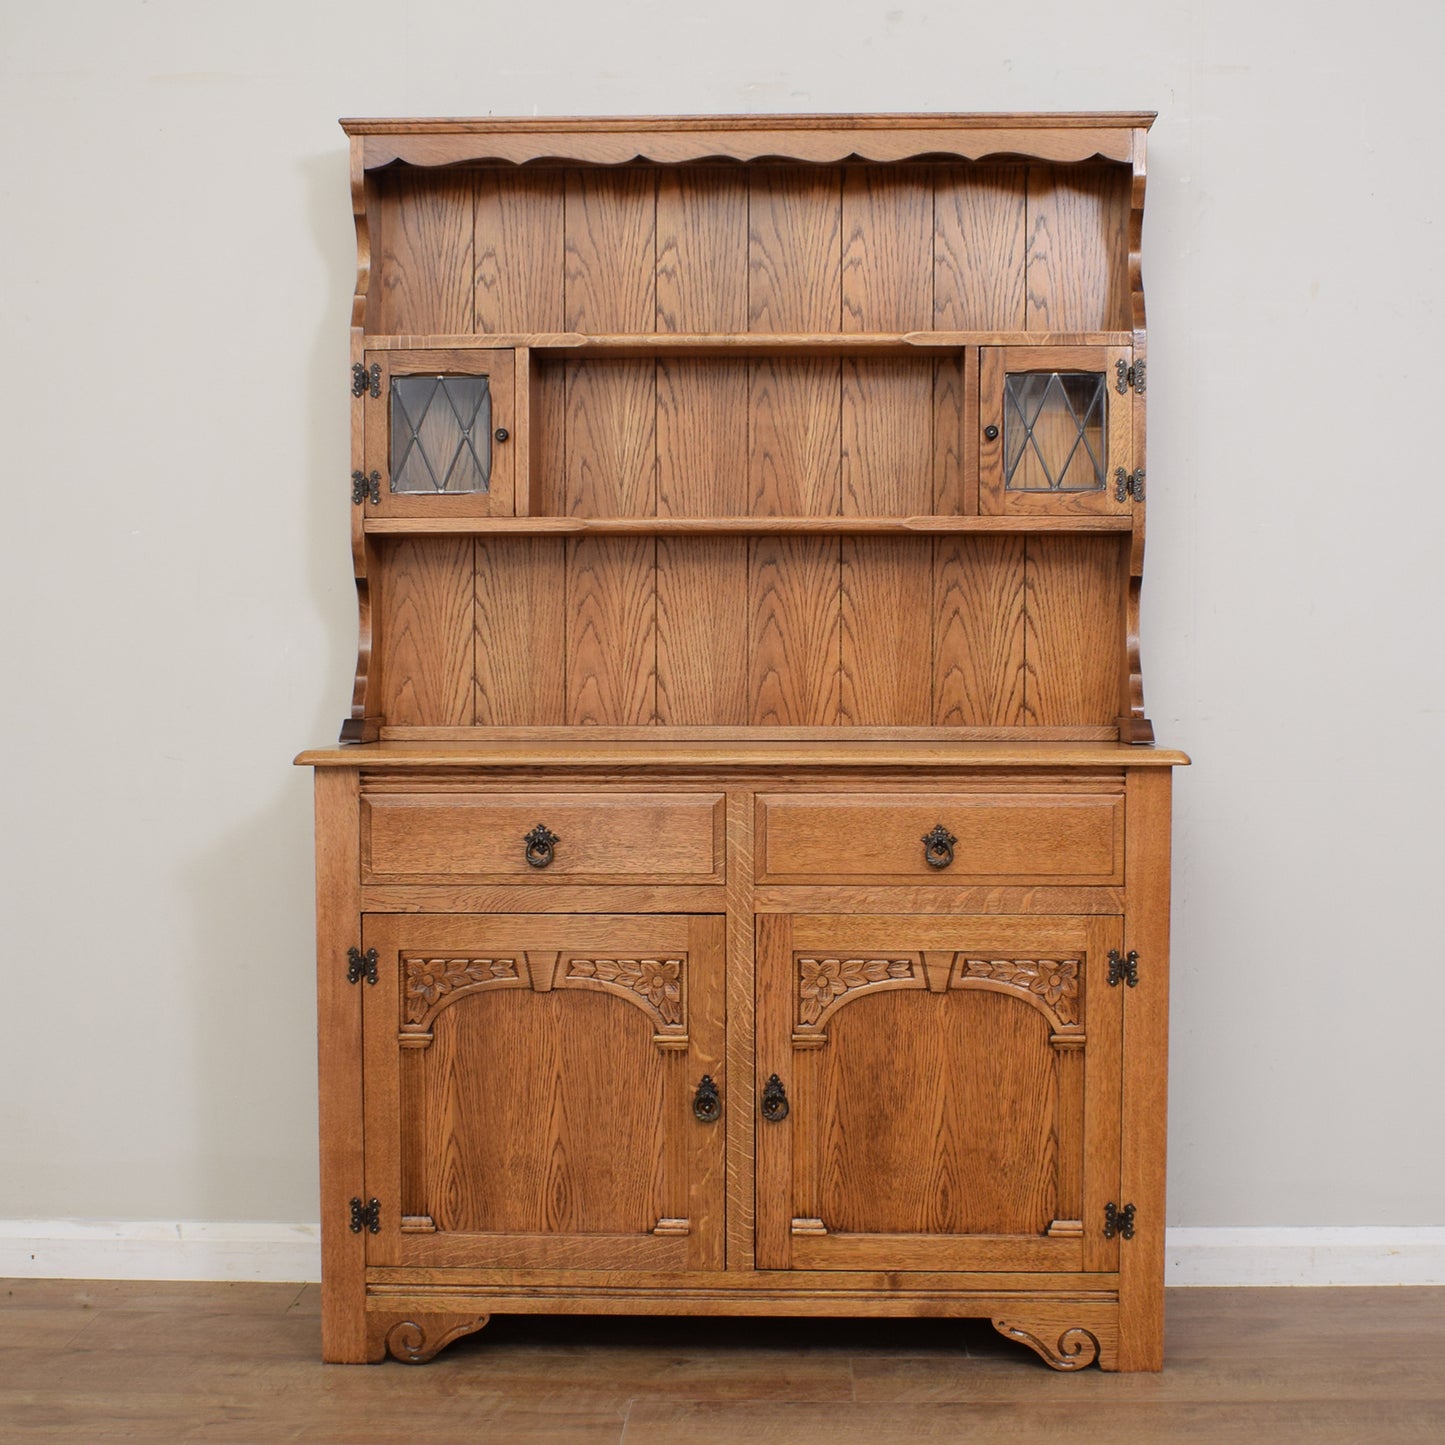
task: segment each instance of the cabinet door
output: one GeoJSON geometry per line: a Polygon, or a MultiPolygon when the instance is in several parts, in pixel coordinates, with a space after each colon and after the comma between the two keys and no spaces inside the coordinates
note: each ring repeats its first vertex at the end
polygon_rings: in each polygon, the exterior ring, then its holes
{"type": "Polygon", "coordinates": [[[1127,514],[1133,504],[1127,491],[1121,497],[1119,481],[1132,475],[1133,388],[1129,380],[1132,350],[1114,347],[984,347],[980,361],[980,509],[985,515],[1127,514]]]}
{"type": "Polygon", "coordinates": [[[1108,986],[1108,951],[1119,946],[1122,922],[1115,917],[769,916],[758,920],[758,984],[757,1261],[760,1268],[967,1271],[1099,1271],[1117,1267],[1117,1244],[1103,1237],[1104,1212],[1119,1178],[1121,1009],[1118,989],[1108,986]],[[767,1100],[773,1074],[788,1096],[786,1117],[767,1100]]]}
{"type": "Polygon", "coordinates": [[[372,351],[366,354],[365,442],[368,516],[428,518],[514,515],[513,431],[518,421],[513,414],[515,352],[509,349],[372,351]]]}
{"type": "Polygon", "coordinates": [[[363,921],[364,948],[377,951],[377,983],[364,987],[366,1180],[368,1193],[380,1203],[380,1229],[366,1241],[370,1265],[639,1270],[722,1268],[725,1126],[718,1117],[698,1117],[697,1085],[707,1074],[724,1094],[723,919],[709,916],[373,915],[363,921]]]}

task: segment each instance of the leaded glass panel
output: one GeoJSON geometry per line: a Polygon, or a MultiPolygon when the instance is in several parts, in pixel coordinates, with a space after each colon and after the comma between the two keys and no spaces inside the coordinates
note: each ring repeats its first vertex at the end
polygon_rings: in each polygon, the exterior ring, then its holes
{"type": "Polygon", "coordinates": [[[1008,490],[1081,492],[1103,489],[1106,477],[1105,436],[1106,385],[1103,372],[1032,372],[1007,374],[1005,382],[1004,429],[1005,486],[1008,490]]]}
{"type": "Polygon", "coordinates": [[[395,493],[484,493],[489,490],[491,458],[491,401],[488,377],[477,375],[420,375],[394,377],[391,384],[391,491],[395,493]]]}

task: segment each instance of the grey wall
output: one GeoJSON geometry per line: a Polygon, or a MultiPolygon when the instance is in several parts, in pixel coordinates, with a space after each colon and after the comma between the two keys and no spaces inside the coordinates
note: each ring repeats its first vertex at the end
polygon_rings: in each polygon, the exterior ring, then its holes
{"type": "Polygon", "coordinates": [[[1349,26],[1317,7],[1218,0],[1081,4],[660,3],[535,5],[403,0],[5,4],[0,11],[0,277],[3,438],[4,737],[0,1217],[305,1220],[315,1218],[309,780],[288,763],[302,745],[329,741],[348,702],[355,632],[348,552],[346,330],[354,264],[342,115],[1154,108],[1145,258],[1150,314],[1150,531],[1144,677],[1159,737],[1198,759],[1179,779],[1170,1209],[1174,1224],[1445,1224],[1445,1096],[1438,1032],[1445,996],[1439,905],[1442,712],[1440,225],[1438,78],[1445,12],[1434,0],[1374,4],[1349,26]]]}

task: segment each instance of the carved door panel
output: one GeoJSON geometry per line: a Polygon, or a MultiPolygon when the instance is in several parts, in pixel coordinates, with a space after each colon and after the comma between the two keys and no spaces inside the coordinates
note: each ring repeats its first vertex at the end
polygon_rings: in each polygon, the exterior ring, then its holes
{"type": "Polygon", "coordinates": [[[983,514],[1010,515],[1071,514],[1128,515],[1133,505],[1133,410],[1137,379],[1130,348],[1096,347],[985,347],[980,356],[980,507],[983,514]]]}
{"type": "Polygon", "coordinates": [[[724,1056],[723,919],[711,916],[377,915],[363,919],[364,948],[376,950],[377,983],[364,987],[366,1188],[379,1202],[379,1230],[368,1238],[369,1265],[688,1270],[722,1268],[725,1127],[697,1086],[709,1074],[725,1100],[724,1056]]]}
{"type": "Polygon", "coordinates": [[[514,432],[519,420],[513,416],[515,351],[480,348],[366,352],[364,369],[353,384],[363,387],[366,473],[352,481],[358,500],[365,503],[368,518],[452,518],[514,515],[514,432]]]}
{"type": "Polygon", "coordinates": [[[1097,1271],[1117,1268],[1117,1242],[1103,1238],[1104,1212],[1119,1179],[1121,991],[1108,985],[1108,952],[1120,945],[1121,921],[1115,917],[769,916],[758,920],[758,984],[757,1261],[760,1268],[1009,1271],[1097,1271]],[[773,1085],[774,1073],[787,1096],[785,1117],[773,1085]]]}

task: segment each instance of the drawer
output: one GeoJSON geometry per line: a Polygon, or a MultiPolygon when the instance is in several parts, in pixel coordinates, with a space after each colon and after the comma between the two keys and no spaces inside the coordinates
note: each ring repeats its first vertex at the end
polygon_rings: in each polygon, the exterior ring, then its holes
{"type": "Polygon", "coordinates": [[[559,882],[691,883],[722,880],[725,819],[723,794],[611,793],[576,791],[492,791],[475,793],[388,793],[362,798],[361,857],[366,882],[508,882],[545,884],[559,882]],[[549,852],[541,846],[533,852],[541,866],[529,864],[527,836],[540,826],[556,839],[549,852]]]}
{"type": "MultiPolygon", "coordinates": [[[[1022,884],[1111,884],[1123,882],[1123,797],[1119,794],[942,793],[938,794],[777,794],[758,797],[758,881],[826,883],[831,881],[954,885],[965,880],[1022,884]],[[923,838],[939,826],[952,838],[951,859],[942,866],[929,865],[923,838]]],[[[942,863],[950,851],[946,846],[933,855],[942,863]]]]}

